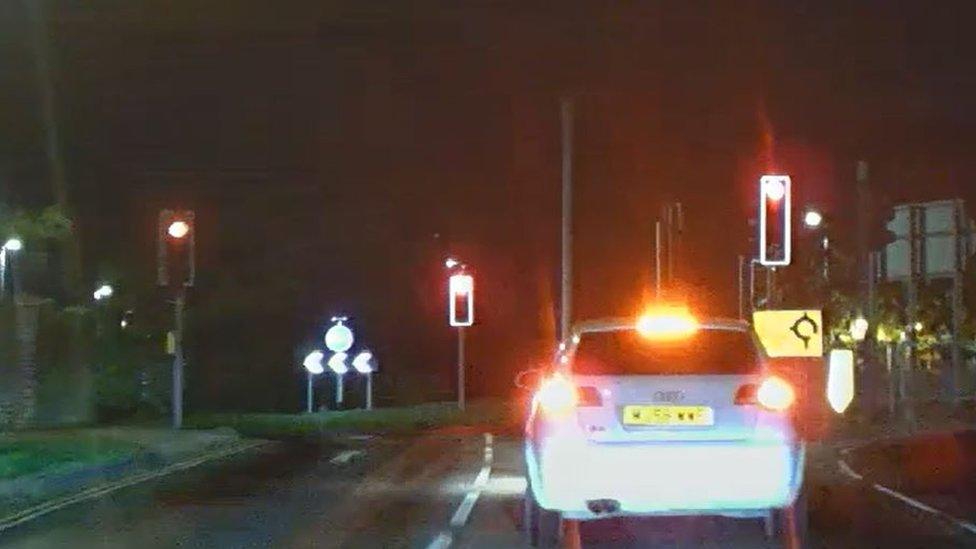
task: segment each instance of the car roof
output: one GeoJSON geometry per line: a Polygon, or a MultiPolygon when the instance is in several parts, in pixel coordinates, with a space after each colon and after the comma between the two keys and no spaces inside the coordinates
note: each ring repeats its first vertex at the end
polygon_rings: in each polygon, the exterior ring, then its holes
{"type": "MultiPolygon", "coordinates": [[[[635,319],[624,317],[609,317],[605,318],[581,321],[574,324],[572,332],[576,335],[588,333],[618,331],[635,329],[635,319]]],[[[746,332],[750,330],[750,324],[743,320],[724,318],[713,318],[699,319],[699,326],[703,329],[737,331],[746,332]]]]}

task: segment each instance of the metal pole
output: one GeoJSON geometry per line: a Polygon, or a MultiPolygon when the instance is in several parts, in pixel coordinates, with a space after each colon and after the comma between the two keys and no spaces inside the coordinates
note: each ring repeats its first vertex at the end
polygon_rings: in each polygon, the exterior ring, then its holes
{"type": "Polygon", "coordinates": [[[342,409],[344,393],[344,380],[343,375],[336,373],[336,410],[342,409]]]}
{"type": "Polygon", "coordinates": [[[0,300],[6,299],[6,292],[5,294],[6,284],[7,258],[7,251],[5,247],[0,248],[0,300]]]}
{"type": "Polygon", "coordinates": [[[457,357],[458,361],[457,366],[458,390],[458,406],[460,410],[465,410],[465,404],[465,331],[464,327],[458,327],[458,353],[457,357]]]}
{"type": "Polygon", "coordinates": [[[183,343],[184,315],[186,288],[181,285],[177,291],[174,312],[174,338],[175,342],[174,357],[172,372],[172,423],[173,429],[181,429],[183,416],[183,394],[184,390],[183,383],[184,357],[183,343]]]}
{"type": "Polygon", "coordinates": [[[373,404],[372,400],[373,395],[372,384],[372,372],[366,374],[366,410],[372,410],[373,404]]]}
{"type": "Polygon", "coordinates": [[[307,388],[306,392],[307,408],[307,413],[313,413],[313,375],[311,372],[307,372],[307,388]]]}
{"type": "Polygon", "coordinates": [[[772,305],[773,289],[773,275],[774,267],[766,267],[766,286],[765,290],[766,294],[765,301],[765,308],[770,309],[772,305]]]}
{"type": "Polygon", "coordinates": [[[922,262],[920,257],[919,240],[920,227],[919,212],[918,208],[912,207],[909,211],[909,229],[908,233],[909,247],[909,277],[907,291],[907,315],[908,325],[905,330],[908,335],[906,342],[907,348],[907,355],[900,376],[901,394],[905,418],[909,423],[913,423],[913,415],[912,404],[909,393],[910,380],[908,376],[914,375],[916,362],[917,336],[914,326],[917,320],[918,296],[918,279],[922,262]]]}
{"type": "Polygon", "coordinates": [[[561,230],[562,244],[561,271],[562,280],[561,289],[561,305],[560,334],[561,340],[565,341],[569,336],[572,312],[572,167],[573,129],[572,125],[573,109],[572,101],[564,98],[561,103],[562,171],[562,226],[561,230]]]}
{"type": "Polygon", "coordinates": [[[755,292],[756,272],[756,261],[752,260],[749,264],[749,309],[750,315],[755,309],[755,298],[756,290],[755,292]]]}
{"type": "Polygon", "coordinates": [[[662,268],[661,259],[662,229],[660,221],[655,221],[655,294],[657,299],[661,299],[662,295],[662,268]]]}
{"type": "Polygon", "coordinates": [[[960,404],[961,392],[962,351],[961,347],[962,327],[965,320],[963,298],[963,272],[964,250],[968,249],[963,236],[966,221],[961,201],[957,201],[954,207],[953,241],[954,249],[954,267],[952,285],[952,301],[951,384],[950,402],[954,405],[960,404]]]}
{"type": "Polygon", "coordinates": [[[666,233],[667,259],[667,281],[669,286],[673,284],[674,274],[674,220],[675,222],[674,205],[669,203],[666,207],[667,209],[667,229],[666,233]]]}
{"type": "Polygon", "coordinates": [[[885,343],[885,361],[888,380],[888,387],[889,389],[888,400],[889,417],[894,419],[896,411],[896,405],[897,393],[894,366],[893,363],[893,345],[890,343],[885,343]]]}
{"type": "Polygon", "coordinates": [[[739,254],[738,259],[737,277],[738,295],[738,317],[740,320],[744,319],[744,279],[745,257],[739,254]]]}

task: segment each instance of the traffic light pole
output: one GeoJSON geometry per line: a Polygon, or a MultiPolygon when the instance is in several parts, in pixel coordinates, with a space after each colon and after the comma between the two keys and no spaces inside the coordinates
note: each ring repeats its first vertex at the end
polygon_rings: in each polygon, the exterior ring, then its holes
{"type": "Polygon", "coordinates": [[[186,287],[180,284],[176,297],[174,309],[174,335],[175,345],[172,372],[172,423],[173,429],[181,429],[183,420],[183,399],[184,385],[183,381],[184,367],[184,351],[183,342],[185,301],[186,297],[186,287]]]}
{"type": "Polygon", "coordinates": [[[458,391],[458,408],[463,411],[466,405],[465,384],[465,328],[462,326],[457,327],[458,333],[457,369],[458,391]]]}

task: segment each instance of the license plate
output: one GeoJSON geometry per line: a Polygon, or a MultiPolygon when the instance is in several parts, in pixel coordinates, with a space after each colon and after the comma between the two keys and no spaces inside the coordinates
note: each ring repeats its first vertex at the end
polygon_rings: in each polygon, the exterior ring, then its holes
{"type": "Polygon", "coordinates": [[[712,407],[700,406],[684,406],[662,405],[642,406],[632,405],[624,407],[623,414],[623,422],[627,425],[674,426],[710,426],[714,424],[714,413],[712,407]]]}

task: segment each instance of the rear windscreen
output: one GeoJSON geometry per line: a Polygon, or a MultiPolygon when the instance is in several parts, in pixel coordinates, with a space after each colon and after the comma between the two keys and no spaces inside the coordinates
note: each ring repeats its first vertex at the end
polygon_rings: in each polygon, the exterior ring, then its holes
{"type": "Polygon", "coordinates": [[[755,371],[759,364],[755,348],[748,333],[741,331],[703,329],[690,336],[679,340],[663,341],[644,338],[635,330],[583,333],[577,347],[572,368],[574,373],[582,375],[660,375],[743,374],[755,371]]]}

